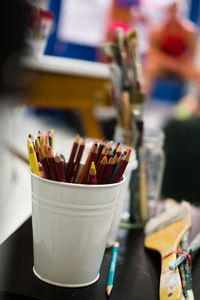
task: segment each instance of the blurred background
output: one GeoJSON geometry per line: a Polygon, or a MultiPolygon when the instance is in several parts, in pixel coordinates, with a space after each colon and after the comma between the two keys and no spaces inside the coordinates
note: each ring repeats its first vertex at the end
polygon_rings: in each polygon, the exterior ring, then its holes
{"type": "Polygon", "coordinates": [[[140,57],[141,57],[146,98],[144,108],[144,127],[148,129],[161,130],[165,133],[164,151],[166,158],[161,198],[170,197],[179,201],[185,199],[196,205],[200,203],[199,175],[200,165],[200,97],[199,89],[200,83],[200,37],[199,33],[200,7],[199,0],[91,0],[48,0],[18,1],[3,1],[0,13],[1,18],[0,81],[0,110],[1,136],[0,159],[1,170],[0,177],[0,244],[31,215],[31,201],[30,180],[28,171],[26,142],[29,133],[36,135],[39,130],[46,132],[48,129],[55,128],[56,144],[63,148],[63,142],[73,138],[78,133],[83,136],[99,138],[105,137],[112,141],[117,121],[117,113],[111,97],[111,76],[108,62],[100,48],[101,44],[108,41],[114,41],[116,27],[122,27],[125,33],[134,28],[138,30],[140,57]]]}

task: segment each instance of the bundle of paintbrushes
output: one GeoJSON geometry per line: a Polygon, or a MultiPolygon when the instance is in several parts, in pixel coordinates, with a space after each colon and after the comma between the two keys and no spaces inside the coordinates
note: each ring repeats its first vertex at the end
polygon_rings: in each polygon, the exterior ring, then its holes
{"type": "Polygon", "coordinates": [[[63,182],[83,184],[105,184],[116,183],[121,180],[130,158],[131,149],[126,147],[126,151],[122,152],[122,145],[119,141],[113,149],[112,147],[113,141],[107,143],[105,138],[102,139],[98,145],[97,139],[92,145],[86,160],[85,164],[81,164],[81,161],[86,143],[86,138],[81,139],[79,135],[76,136],[69,157],[68,162],[65,162],[65,158],[64,155],[54,154],[54,130],[48,131],[46,135],[39,131],[36,140],[30,133],[27,145],[31,171],[35,174],[44,178],[63,182]]]}
{"type": "Polygon", "coordinates": [[[112,87],[112,93],[113,103],[118,113],[118,126],[123,129],[122,137],[124,143],[129,144],[135,147],[139,143],[141,134],[142,108],[141,104],[144,102],[145,98],[144,88],[142,76],[142,69],[139,48],[138,35],[136,29],[132,30],[125,36],[124,32],[122,28],[116,28],[115,37],[114,36],[115,42],[108,42],[103,44],[101,48],[108,61],[110,64],[112,87]]]}
{"type": "Polygon", "coordinates": [[[163,213],[158,217],[152,219],[146,224],[145,231],[145,241],[144,243],[146,247],[159,251],[162,258],[162,265],[160,281],[160,300],[164,300],[168,299],[173,300],[190,300],[194,299],[192,288],[191,263],[191,259],[190,255],[195,252],[200,248],[200,234],[198,234],[188,247],[189,230],[192,224],[190,212],[190,204],[183,202],[180,204],[176,204],[168,210],[163,213]]]}

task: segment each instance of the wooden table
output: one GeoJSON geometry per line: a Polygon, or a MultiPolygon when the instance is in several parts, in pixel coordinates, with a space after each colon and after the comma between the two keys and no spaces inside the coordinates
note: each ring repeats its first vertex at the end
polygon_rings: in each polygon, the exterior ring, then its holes
{"type": "Polygon", "coordinates": [[[95,117],[93,111],[94,107],[98,104],[109,105],[109,95],[108,91],[110,86],[110,74],[108,65],[101,63],[89,62],[78,60],[49,56],[43,56],[39,59],[29,58],[23,59],[23,64],[28,72],[29,79],[25,90],[25,94],[22,101],[28,106],[40,108],[65,109],[79,110],[83,125],[83,128],[86,136],[101,138],[103,135],[99,122],[95,117]]]}

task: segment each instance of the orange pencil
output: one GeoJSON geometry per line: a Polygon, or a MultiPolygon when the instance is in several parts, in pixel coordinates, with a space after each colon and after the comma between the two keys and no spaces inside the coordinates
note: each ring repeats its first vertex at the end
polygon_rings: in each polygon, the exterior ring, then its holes
{"type": "Polygon", "coordinates": [[[98,170],[101,162],[104,156],[107,156],[108,152],[108,148],[106,146],[102,151],[100,156],[96,164],[96,169],[98,174],[98,170]]]}

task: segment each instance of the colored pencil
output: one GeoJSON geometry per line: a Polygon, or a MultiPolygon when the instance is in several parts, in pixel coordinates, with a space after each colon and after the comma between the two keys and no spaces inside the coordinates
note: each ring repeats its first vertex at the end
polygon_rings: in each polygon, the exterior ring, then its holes
{"type": "Polygon", "coordinates": [[[113,286],[114,282],[114,279],[116,267],[118,254],[119,244],[119,242],[115,242],[113,246],[112,255],[111,260],[109,273],[107,285],[106,292],[107,290],[107,295],[110,296],[113,286]]]}
{"type": "Polygon", "coordinates": [[[98,149],[98,153],[97,157],[96,164],[97,165],[99,159],[103,149],[104,149],[105,145],[105,142],[106,138],[104,137],[100,143],[98,149]]]}
{"type": "Polygon", "coordinates": [[[79,143],[80,137],[80,135],[77,135],[75,138],[71,152],[68,162],[66,172],[66,181],[69,182],[74,163],[74,159],[76,154],[79,143]]]}
{"type": "Polygon", "coordinates": [[[100,164],[99,167],[97,174],[97,180],[98,184],[102,183],[102,177],[105,167],[107,164],[107,158],[105,155],[102,159],[100,164]]]}
{"type": "Polygon", "coordinates": [[[88,184],[92,185],[97,184],[97,178],[96,173],[97,175],[94,161],[92,161],[89,172],[87,180],[87,184],[88,184]]]}
{"type": "Polygon", "coordinates": [[[51,179],[57,181],[56,170],[55,165],[55,161],[53,152],[51,147],[49,145],[48,150],[48,162],[49,166],[50,174],[51,179]]]}
{"type": "Polygon", "coordinates": [[[40,136],[40,145],[42,149],[43,151],[44,149],[45,141],[45,137],[42,133],[40,136]]]}
{"type": "Polygon", "coordinates": [[[106,166],[105,167],[102,177],[101,183],[104,184],[110,183],[109,182],[112,175],[113,170],[115,165],[114,162],[114,158],[111,156],[106,166]]]}
{"type": "MultiPolygon", "coordinates": [[[[48,145],[46,144],[44,144],[43,150],[46,157],[48,156],[48,145]]],[[[53,153],[53,150],[52,151],[53,153]]]]}
{"type": "Polygon", "coordinates": [[[36,155],[38,162],[40,161],[39,158],[39,143],[38,139],[35,139],[35,143],[34,146],[36,154],[36,155]]]}
{"type": "Polygon", "coordinates": [[[38,167],[38,163],[35,151],[34,150],[32,143],[29,147],[30,155],[30,164],[32,168],[31,171],[35,174],[39,176],[40,176],[39,170],[38,167]]]}
{"type": "Polygon", "coordinates": [[[97,172],[98,172],[100,164],[104,156],[107,156],[108,152],[108,148],[106,146],[102,151],[102,153],[101,153],[97,163],[96,164],[96,168],[97,172]]]}
{"type": "Polygon", "coordinates": [[[113,151],[114,156],[115,155],[119,146],[121,143],[122,142],[118,142],[115,147],[113,151]]]}
{"type": "Polygon", "coordinates": [[[66,182],[65,173],[64,167],[62,159],[60,155],[56,155],[55,158],[55,164],[56,174],[58,181],[62,182],[66,182]]]}
{"type": "Polygon", "coordinates": [[[30,134],[29,133],[28,138],[30,138],[31,141],[34,146],[34,142],[35,140],[32,134],[30,134]]]}
{"type": "Polygon", "coordinates": [[[85,137],[81,142],[78,150],[78,154],[77,154],[74,166],[72,173],[72,175],[70,179],[70,182],[73,183],[75,182],[77,173],[79,168],[80,163],[82,156],[85,146],[85,141],[86,143],[85,137]]]}
{"type": "Polygon", "coordinates": [[[47,146],[48,148],[49,144],[49,135],[47,133],[45,136],[45,143],[47,146]]]}
{"type": "Polygon", "coordinates": [[[113,155],[113,151],[111,147],[109,151],[108,150],[107,159],[109,160],[112,155],[113,155]]]}
{"type": "Polygon", "coordinates": [[[77,182],[78,184],[82,184],[84,179],[86,170],[89,164],[92,151],[94,149],[95,143],[93,143],[90,150],[88,155],[87,158],[87,159],[82,169],[77,182]]]}
{"type": "Polygon", "coordinates": [[[49,130],[48,134],[49,138],[49,146],[51,146],[53,151],[54,151],[55,140],[54,129],[50,130],[49,130]]]}
{"type": "Polygon", "coordinates": [[[111,141],[105,146],[108,148],[109,151],[112,146],[113,142],[114,141],[111,141]]]}
{"type": "Polygon", "coordinates": [[[46,178],[45,175],[43,167],[41,163],[39,161],[38,164],[38,168],[40,175],[42,178],[46,178]]]}
{"type": "Polygon", "coordinates": [[[45,177],[46,179],[50,179],[50,172],[48,163],[47,159],[42,150],[41,146],[39,146],[39,159],[42,165],[44,171],[45,177]]]}
{"type": "Polygon", "coordinates": [[[92,161],[93,161],[95,162],[97,157],[98,151],[98,144],[95,144],[93,149],[91,153],[90,159],[88,165],[88,166],[85,171],[85,176],[83,182],[84,183],[88,182],[87,181],[88,176],[90,168],[92,161]]]}
{"type": "Polygon", "coordinates": [[[116,183],[120,181],[126,168],[129,161],[131,150],[131,148],[126,155],[122,161],[121,159],[120,165],[112,182],[112,183],[116,183]]]}
{"type": "Polygon", "coordinates": [[[30,145],[32,145],[31,139],[29,138],[28,137],[27,144],[28,158],[29,158],[30,170],[32,170],[32,162],[30,158],[30,145]]]}

